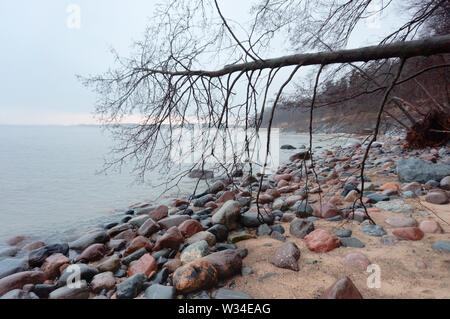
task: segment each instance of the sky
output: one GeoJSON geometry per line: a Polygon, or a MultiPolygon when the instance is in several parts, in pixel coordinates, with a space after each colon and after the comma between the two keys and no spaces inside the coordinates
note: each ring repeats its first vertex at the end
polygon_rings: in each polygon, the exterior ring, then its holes
{"type": "MultiPolygon", "coordinates": [[[[96,96],[81,84],[76,75],[86,76],[102,73],[114,64],[109,49],[114,48],[123,56],[127,56],[134,40],[140,40],[156,5],[162,1],[150,0],[39,0],[1,0],[0,5],[0,41],[1,45],[0,54],[1,67],[0,88],[0,124],[17,125],[53,125],[96,124],[93,114],[96,96]]],[[[382,18],[382,24],[377,19],[359,26],[350,42],[349,47],[373,44],[383,35],[401,22],[399,15],[387,12],[382,18]]],[[[250,1],[234,0],[220,0],[220,5],[225,16],[242,22],[251,18],[248,14],[250,1]]],[[[273,57],[283,54],[284,46],[280,44],[279,52],[273,51],[273,57]]]]}

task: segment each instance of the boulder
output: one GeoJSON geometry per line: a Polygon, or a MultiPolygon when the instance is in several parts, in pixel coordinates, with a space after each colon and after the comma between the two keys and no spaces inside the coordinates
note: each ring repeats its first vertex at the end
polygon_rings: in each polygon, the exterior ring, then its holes
{"type": "Polygon", "coordinates": [[[128,256],[138,250],[142,248],[144,248],[148,251],[152,251],[153,247],[152,243],[151,243],[150,239],[147,238],[143,236],[138,236],[132,240],[130,244],[124,252],[123,255],[124,257],[128,256]]]}
{"type": "Polygon", "coordinates": [[[287,242],[278,249],[272,257],[270,257],[269,262],[277,267],[281,268],[288,269],[295,271],[299,271],[298,260],[300,257],[300,251],[296,244],[292,242],[287,242]]]}
{"type": "Polygon", "coordinates": [[[382,226],[378,225],[367,224],[369,225],[364,225],[361,229],[361,231],[371,236],[380,237],[386,235],[386,232],[382,226]]]}
{"type": "Polygon", "coordinates": [[[344,238],[339,238],[341,246],[345,247],[360,248],[364,248],[365,246],[366,245],[359,240],[359,239],[351,237],[342,237],[344,238]]]}
{"type": "Polygon", "coordinates": [[[443,230],[439,223],[433,220],[425,220],[421,222],[419,226],[420,230],[425,233],[443,233],[443,230]]]}
{"type": "Polygon", "coordinates": [[[180,259],[182,264],[186,264],[190,262],[201,258],[209,254],[209,247],[208,243],[204,240],[201,240],[190,245],[183,250],[180,256],[180,259]]]}
{"type": "Polygon", "coordinates": [[[214,253],[202,258],[202,260],[205,260],[212,264],[217,271],[217,275],[219,280],[227,279],[235,275],[240,273],[242,268],[242,257],[237,250],[228,249],[214,253]]]}
{"type": "Polygon", "coordinates": [[[218,224],[209,228],[207,231],[213,234],[216,238],[216,242],[222,242],[227,240],[228,234],[228,230],[226,226],[219,224],[218,224]]]}
{"type": "Polygon", "coordinates": [[[232,230],[238,227],[238,220],[241,208],[241,205],[236,201],[230,200],[223,204],[223,205],[212,217],[212,224],[219,224],[226,225],[227,229],[232,230]]]}
{"type": "MultiPolygon", "coordinates": [[[[110,240],[110,236],[104,231],[98,231],[93,233],[89,233],[70,243],[69,244],[70,249],[72,249],[78,251],[82,251],[88,247],[94,244],[99,243],[105,243],[110,240]]],[[[55,251],[51,253],[59,252],[64,254],[63,252],[59,251],[55,251]]]]}
{"type": "Polygon", "coordinates": [[[47,279],[52,279],[60,275],[60,267],[65,264],[68,264],[70,261],[70,259],[64,255],[60,253],[56,253],[46,258],[45,261],[42,266],[41,269],[46,275],[47,279]]]}
{"type": "Polygon", "coordinates": [[[50,245],[42,247],[29,253],[28,258],[28,262],[31,267],[40,267],[45,260],[45,259],[51,255],[56,253],[60,253],[66,256],[68,256],[69,250],[69,246],[66,244],[57,244],[53,245],[50,245]]]}
{"type": "Polygon", "coordinates": [[[331,234],[327,231],[322,229],[316,229],[310,233],[305,237],[306,245],[309,250],[318,253],[327,252],[332,250],[340,246],[340,242],[338,237],[333,234],[331,234]]]}
{"type": "Polygon", "coordinates": [[[211,233],[207,231],[201,231],[190,237],[185,240],[186,244],[190,245],[199,241],[206,241],[209,246],[214,246],[216,242],[216,237],[211,233]]]}
{"type": "Polygon", "coordinates": [[[29,268],[28,262],[26,258],[6,258],[2,260],[0,260],[0,279],[8,276],[15,273],[27,271],[29,268]]]}
{"type": "Polygon", "coordinates": [[[64,270],[59,278],[57,282],[58,287],[66,286],[69,282],[73,282],[79,273],[80,280],[85,280],[86,282],[90,282],[94,276],[98,274],[99,272],[97,268],[81,263],[76,263],[78,264],[73,264],[66,268],[64,270]]]}
{"type": "Polygon", "coordinates": [[[85,249],[80,255],[77,259],[77,261],[90,262],[96,261],[102,259],[106,252],[106,248],[104,244],[93,244],[85,249]]]}
{"type": "Polygon", "coordinates": [[[193,169],[188,175],[188,177],[192,178],[199,179],[203,180],[210,179],[214,178],[214,174],[213,171],[209,170],[193,169]]]}
{"type": "Polygon", "coordinates": [[[295,218],[290,224],[290,234],[291,234],[299,238],[303,238],[314,230],[314,225],[312,221],[304,220],[306,219],[295,218]]]}
{"type": "Polygon", "coordinates": [[[107,291],[112,289],[115,288],[116,280],[113,273],[111,272],[104,272],[94,276],[90,284],[91,290],[95,293],[99,293],[103,290],[107,290],[107,291]]]}
{"type": "Polygon", "coordinates": [[[160,205],[149,213],[150,218],[155,221],[157,222],[162,219],[167,217],[168,215],[168,207],[164,205],[160,205]]]}
{"type": "Polygon", "coordinates": [[[41,271],[24,271],[26,272],[21,272],[10,275],[0,279],[0,296],[1,296],[12,290],[17,289],[22,289],[24,285],[31,284],[39,284],[43,283],[46,279],[45,273],[41,271]]]}
{"type": "Polygon", "coordinates": [[[375,206],[377,208],[388,211],[394,213],[413,213],[414,211],[414,207],[408,204],[401,200],[394,200],[396,201],[380,202],[376,203],[375,206]]]}
{"type": "Polygon", "coordinates": [[[207,289],[213,287],[217,284],[218,278],[218,273],[216,268],[209,262],[205,260],[200,259],[187,264],[179,268],[174,272],[173,277],[173,284],[177,291],[184,293],[188,293],[203,289],[207,289]]]}
{"type": "Polygon", "coordinates": [[[198,222],[199,221],[194,220],[190,219],[192,220],[187,220],[178,226],[179,231],[180,230],[184,237],[188,238],[201,231],[205,230],[205,227],[198,222]]]}
{"type": "Polygon", "coordinates": [[[246,212],[240,215],[240,221],[243,226],[250,227],[257,227],[260,225],[265,223],[270,225],[273,224],[274,220],[274,215],[265,213],[263,209],[261,209],[261,215],[260,219],[258,216],[258,212],[246,212]]]}
{"type": "Polygon", "coordinates": [[[329,202],[322,202],[321,204],[319,203],[313,206],[314,212],[314,216],[321,218],[331,218],[341,214],[339,210],[333,203],[329,202]]]}
{"type": "Polygon", "coordinates": [[[168,229],[166,233],[158,239],[153,250],[156,251],[160,250],[164,248],[178,249],[180,245],[184,242],[184,237],[179,229],[175,226],[174,226],[169,229],[168,229]]]}
{"type": "Polygon", "coordinates": [[[417,222],[414,218],[410,217],[402,216],[394,216],[387,219],[386,218],[386,223],[393,227],[397,228],[404,227],[413,227],[417,226],[417,222]]]}
{"type": "Polygon", "coordinates": [[[339,279],[320,296],[321,299],[363,299],[361,294],[351,280],[347,276],[339,279]]]}
{"type": "Polygon", "coordinates": [[[436,190],[430,192],[425,196],[425,200],[430,203],[440,205],[447,204],[448,202],[448,197],[446,193],[442,191],[438,191],[436,190]]]}
{"type": "Polygon", "coordinates": [[[430,180],[434,180],[439,182],[445,177],[450,175],[450,164],[436,164],[428,162],[418,158],[403,158],[397,161],[397,173],[398,177],[401,182],[418,182],[424,184],[430,180]]]}
{"type": "Polygon", "coordinates": [[[167,217],[159,221],[158,224],[164,229],[168,229],[172,227],[181,225],[184,221],[191,219],[190,216],[184,215],[174,215],[167,217]]]}
{"type": "Polygon", "coordinates": [[[100,263],[99,263],[97,267],[100,272],[116,272],[120,267],[120,261],[121,263],[120,257],[116,254],[113,255],[100,263]]]}
{"type": "Polygon", "coordinates": [[[146,220],[139,229],[138,232],[138,234],[142,236],[149,237],[155,233],[160,229],[160,225],[151,218],[150,218],[146,220]]]}
{"type": "Polygon", "coordinates": [[[256,238],[256,236],[248,232],[248,230],[244,229],[245,230],[235,231],[229,233],[227,241],[232,244],[236,243],[237,242],[254,238],[256,238]]]}
{"type": "Polygon", "coordinates": [[[82,280],[79,282],[79,286],[70,287],[68,286],[64,286],[53,291],[49,294],[49,299],[88,299],[89,297],[89,288],[86,282],[87,281],[82,280]]]}
{"type": "Polygon", "coordinates": [[[440,182],[440,186],[441,188],[446,190],[450,190],[450,176],[447,176],[443,178],[440,182]]]}
{"type": "Polygon", "coordinates": [[[153,284],[145,290],[144,297],[144,299],[174,299],[175,297],[176,291],[174,287],[170,286],[166,286],[159,284],[153,284]]]}
{"type": "MultiPolygon", "coordinates": [[[[432,246],[432,248],[439,251],[444,252],[450,253],[450,241],[446,241],[442,240],[443,241],[436,241],[432,246]]],[[[1,292],[0,294],[1,296],[1,292]]]]}
{"type": "Polygon", "coordinates": [[[132,299],[136,297],[141,291],[144,283],[147,279],[146,275],[141,273],[138,273],[128,278],[121,283],[117,285],[117,299],[132,299]]]}

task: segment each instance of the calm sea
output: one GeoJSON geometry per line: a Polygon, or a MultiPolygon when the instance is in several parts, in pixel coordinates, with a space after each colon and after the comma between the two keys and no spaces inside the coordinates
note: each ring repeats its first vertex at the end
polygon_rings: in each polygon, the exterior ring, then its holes
{"type": "MultiPolygon", "coordinates": [[[[4,245],[5,240],[16,235],[24,235],[42,239],[75,236],[108,220],[114,221],[121,216],[111,214],[111,210],[123,211],[136,202],[151,202],[164,191],[164,186],[157,186],[168,176],[158,172],[150,172],[147,184],[136,183],[136,178],[126,166],[121,172],[110,172],[106,175],[97,173],[102,169],[104,161],[113,142],[108,133],[95,126],[0,126],[0,247],[4,245]]],[[[192,188],[193,180],[187,179],[180,184],[181,190],[175,189],[165,193],[162,199],[158,197],[158,203],[192,188]]],[[[305,135],[283,135],[279,144],[288,143],[296,146],[309,143],[305,135]]],[[[336,143],[335,139],[319,138],[316,142],[323,146],[336,143]]],[[[295,151],[281,151],[280,158],[284,160],[295,151]]]]}

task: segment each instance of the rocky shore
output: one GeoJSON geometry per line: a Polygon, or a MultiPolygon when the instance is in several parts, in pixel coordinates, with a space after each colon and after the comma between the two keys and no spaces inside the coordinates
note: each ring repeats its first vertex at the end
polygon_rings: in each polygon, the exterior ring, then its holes
{"type": "Polygon", "coordinates": [[[314,172],[307,160],[307,173],[302,163],[305,151],[296,154],[274,174],[264,177],[259,202],[260,211],[265,211],[264,218],[259,218],[256,200],[259,187],[259,178],[236,172],[233,181],[222,179],[211,180],[208,189],[191,199],[177,197],[169,206],[144,204],[132,207],[124,213],[122,220],[90,231],[74,241],[49,244],[22,236],[11,238],[8,242],[9,248],[0,251],[0,299],[133,299],[213,298],[217,299],[250,298],[450,298],[450,240],[449,236],[450,208],[450,149],[446,147],[416,151],[401,150],[402,141],[391,138],[373,145],[366,165],[363,202],[376,225],[371,224],[358,200],[361,190],[360,165],[365,149],[360,143],[326,149],[314,148],[314,172]],[[368,265],[377,265],[381,270],[381,288],[373,289],[366,284],[368,265]],[[305,189],[306,179],[310,189],[305,189]]]}

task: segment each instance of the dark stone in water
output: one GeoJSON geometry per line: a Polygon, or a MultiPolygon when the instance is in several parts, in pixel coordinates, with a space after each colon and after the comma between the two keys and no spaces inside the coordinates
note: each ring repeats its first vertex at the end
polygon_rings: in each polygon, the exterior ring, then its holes
{"type": "Polygon", "coordinates": [[[19,272],[27,271],[29,268],[28,262],[26,258],[20,258],[22,259],[14,258],[7,258],[0,261],[0,279],[19,272]]]}
{"type": "Polygon", "coordinates": [[[121,220],[121,223],[126,223],[133,218],[131,216],[127,216],[125,217],[121,220]]]}
{"type": "Polygon", "coordinates": [[[103,227],[106,229],[110,229],[118,225],[120,223],[114,222],[112,223],[107,224],[103,227]]]}

